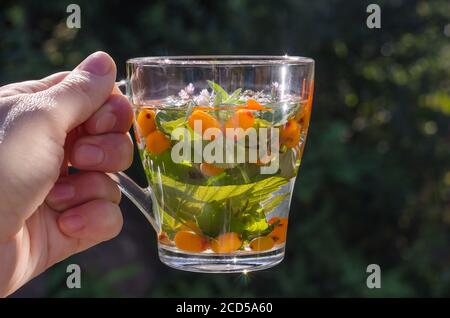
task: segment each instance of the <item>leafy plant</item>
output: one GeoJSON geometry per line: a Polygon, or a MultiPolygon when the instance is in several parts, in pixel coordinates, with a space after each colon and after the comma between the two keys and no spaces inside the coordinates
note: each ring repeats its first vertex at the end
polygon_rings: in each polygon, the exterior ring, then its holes
{"type": "Polygon", "coordinates": [[[208,80],[208,84],[214,93],[215,98],[214,99],[214,106],[218,106],[223,104],[228,105],[240,105],[245,103],[246,102],[240,100],[240,96],[242,89],[240,88],[236,89],[233,93],[229,95],[221,86],[216,83],[212,81],[208,80]]]}

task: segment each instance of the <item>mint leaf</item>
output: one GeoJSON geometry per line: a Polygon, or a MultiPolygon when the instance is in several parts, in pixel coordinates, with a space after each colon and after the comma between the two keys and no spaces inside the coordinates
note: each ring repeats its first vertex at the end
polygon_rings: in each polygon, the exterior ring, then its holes
{"type": "Polygon", "coordinates": [[[242,89],[240,88],[239,88],[235,90],[228,98],[225,102],[226,103],[232,103],[238,101],[240,93],[241,93],[242,89]]]}
{"type": "Polygon", "coordinates": [[[269,225],[267,222],[264,224],[265,219],[256,224],[252,227],[253,231],[245,231],[243,235],[243,238],[248,241],[250,241],[256,237],[265,236],[271,233],[275,227],[277,225],[273,224],[269,225]]]}
{"type": "Polygon", "coordinates": [[[214,102],[214,106],[218,106],[222,104],[242,104],[246,102],[244,102],[239,100],[242,89],[240,88],[237,89],[230,95],[219,85],[217,83],[207,80],[208,84],[213,91],[215,95],[214,102]]]}
{"type": "Polygon", "coordinates": [[[232,208],[231,203],[228,199],[225,203],[223,202],[213,201],[205,204],[200,215],[196,216],[197,223],[204,234],[211,237],[216,237],[220,234],[226,232],[232,232],[239,233],[245,241],[256,237],[268,234],[272,231],[273,226],[269,225],[261,209],[256,210],[248,209],[246,204],[240,209],[236,210],[232,208]]]}
{"type": "Polygon", "coordinates": [[[214,106],[218,106],[222,104],[222,99],[223,101],[222,95],[218,94],[215,94],[214,100],[213,103],[214,106]]]}
{"type": "Polygon", "coordinates": [[[280,205],[290,194],[291,193],[287,192],[285,193],[276,195],[262,202],[261,203],[262,208],[265,215],[267,215],[270,213],[280,205]]]}
{"type": "Polygon", "coordinates": [[[156,116],[156,122],[159,130],[165,133],[166,135],[171,136],[172,131],[179,127],[183,127],[186,122],[184,118],[180,118],[175,120],[169,121],[164,122],[160,120],[158,120],[158,116],[156,116]]]}
{"type": "Polygon", "coordinates": [[[227,218],[226,217],[226,213],[224,205],[216,201],[212,201],[204,204],[201,214],[196,216],[197,223],[204,234],[211,237],[215,237],[225,230],[227,218]]]}
{"type": "Polygon", "coordinates": [[[186,122],[185,112],[178,111],[164,112],[161,111],[156,114],[155,120],[156,122],[157,128],[169,136],[170,136],[172,131],[178,127],[182,127],[186,122]]]}
{"type": "Polygon", "coordinates": [[[262,236],[270,233],[272,231],[268,229],[270,226],[265,218],[266,217],[264,217],[257,219],[253,219],[252,221],[247,223],[243,232],[242,236],[244,240],[250,240],[256,237],[262,236]]]}
{"type": "Polygon", "coordinates": [[[219,96],[221,101],[227,100],[229,97],[228,93],[219,85],[216,83],[212,81],[208,80],[208,84],[215,94],[217,99],[218,95],[219,96]]]}

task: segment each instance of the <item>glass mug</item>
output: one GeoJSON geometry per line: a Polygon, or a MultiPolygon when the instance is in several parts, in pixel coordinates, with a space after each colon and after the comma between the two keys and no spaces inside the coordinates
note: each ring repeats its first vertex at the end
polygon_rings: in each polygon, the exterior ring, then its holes
{"type": "Polygon", "coordinates": [[[123,173],[109,174],[119,185],[122,191],[144,214],[157,233],[160,260],[168,266],[186,271],[215,273],[255,271],[271,267],[281,262],[284,256],[290,203],[295,180],[304,148],[311,112],[313,90],[314,62],[311,58],[284,56],[170,56],[135,58],[126,61],[127,79],[118,84],[126,87],[126,93],[135,110],[134,131],[144,171],[150,186],[142,189],[123,173]]]}

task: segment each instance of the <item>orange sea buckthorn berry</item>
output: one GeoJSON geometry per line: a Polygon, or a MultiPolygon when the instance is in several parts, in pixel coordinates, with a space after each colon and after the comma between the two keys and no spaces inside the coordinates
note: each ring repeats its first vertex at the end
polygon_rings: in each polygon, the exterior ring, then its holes
{"type": "Polygon", "coordinates": [[[156,130],[155,112],[152,110],[146,109],[142,109],[139,114],[137,118],[137,122],[139,129],[140,133],[145,137],[146,136],[150,133],[156,130]]]}
{"type": "Polygon", "coordinates": [[[291,119],[281,128],[280,133],[280,143],[285,145],[286,147],[291,148],[297,146],[300,140],[301,130],[300,125],[293,119],[291,119]]]}
{"type": "Polygon", "coordinates": [[[263,251],[270,250],[274,245],[274,240],[270,237],[264,236],[266,237],[258,237],[252,240],[249,244],[250,248],[254,251],[263,251]]]}
{"type": "MultiPolygon", "coordinates": [[[[207,129],[212,128],[216,128],[220,130],[222,129],[222,127],[219,121],[213,116],[204,111],[200,110],[194,110],[188,119],[188,123],[190,127],[203,136],[204,133],[207,129]],[[195,125],[196,121],[202,122],[201,123],[201,131],[199,131],[195,130],[195,125]]],[[[207,138],[210,139],[214,139],[212,138],[207,138]]]]}
{"type": "Polygon", "coordinates": [[[207,240],[202,236],[198,234],[191,231],[180,231],[175,234],[174,240],[176,247],[184,251],[194,253],[198,253],[202,252],[207,249],[208,245],[207,244],[207,240]]]}
{"type": "Polygon", "coordinates": [[[275,244],[281,244],[285,242],[286,241],[287,231],[288,219],[286,218],[275,217],[270,219],[268,223],[271,225],[276,223],[276,224],[273,230],[268,236],[273,240],[275,244]]]}
{"type": "Polygon", "coordinates": [[[218,236],[218,237],[211,241],[211,249],[216,253],[231,253],[236,251],[241,247],[242,243],[242,242],[238,234],[233,232],[228,232],[218,236]]]}
{"type": "Polygon", "coordinates": [[[255,121],[254,116],[252,112],[248,110],[241,109],[241,110],[236,111],[228,120],[225,124],[225,129],[230,128],[241,128],[245,130],[249,128],[253,127],[255,121]]]}
{"type": "Polygon", "coordinates": [[[217,176],[218,175],[223,172],[224,172],[224,169],[209,163],[202,163],[200,166],[200,170],[203,175],[209,177],[217,176]]]}
{"type": "Polygon", "coordinates": [[[247,102],[246,109],[251,110],[264,110],[265,108],[259,103],[255,100],[253,99],[249,99],[247,102]]]}
{"type": "Polygon", "coordinates": [[[158,155],[170,148],[171,144],[170,140],[165,134],[158,130],[155,131],[150,133],[146,138],[146,148],[150,153],[158,155]]]}

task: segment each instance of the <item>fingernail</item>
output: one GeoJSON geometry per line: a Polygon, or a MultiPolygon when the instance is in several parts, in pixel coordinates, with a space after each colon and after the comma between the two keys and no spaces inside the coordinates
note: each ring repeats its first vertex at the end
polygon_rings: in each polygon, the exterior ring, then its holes
{"type": "Polygon", "coordinates": [[[59,221],[60,224],[64,231],[71,232],[75,232],[81,230],[85,225],[84,220],[82,216],[77,214],[69,214],[71,215],[62,216],[59,221]]]}
{"type": "Polygon", "coordinates": [[[99,147],[95,145],[88,144],[84,144],[77,147],[75,151],[74,158],[75,164],[87,166],[91,166],[96,165],[100,163],[104,160],[104,154],[103,150],[99,147]]]}
{"type": "Polygon", "coordinates": [[[117,121],[116,117],[114,114],[107,112],[108,113],[101,114],[97,120],[96,123],[96,132],[99,133],[103,133],[111,130],[115,125],[117,121]]]}
{"type": "Polygon", "coordinates": [[[75,190],[74,186],[68,183],[56,183],[50,192],[47,197],[47,199],[53,202],[59,202],[66,201],[74,197],[75,195],[75,190]]]}
{"type": "Polygon", "coordinates": [[[100,76],[106,75],[111,69],[111,60],[107,55],[106,53],[102,52],[96,52],[87,57],[77,68],[94,74],[100,76]]]}

